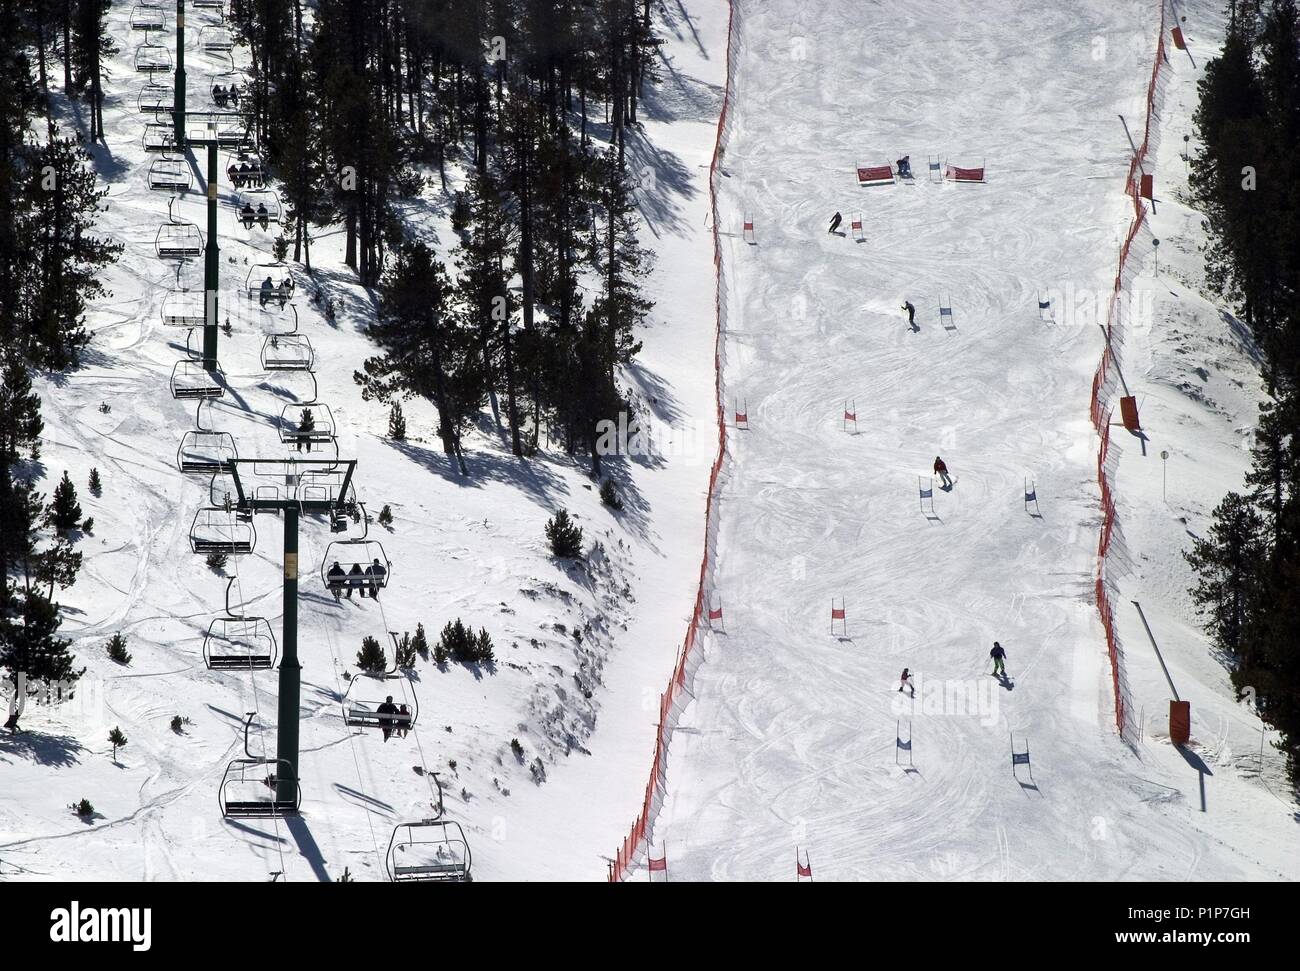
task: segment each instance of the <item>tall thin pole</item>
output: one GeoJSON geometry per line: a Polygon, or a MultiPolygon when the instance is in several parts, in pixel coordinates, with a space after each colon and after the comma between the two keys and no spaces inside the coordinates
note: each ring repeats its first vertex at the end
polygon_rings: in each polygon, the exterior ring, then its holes
{"type": "Polygon", "coordinates": [[[289,504],[284,511],[283,639],[280,667],[277,736],[277,758],[280,762],[277,771],[276,801],[293,802],[297,788],[299,751],[299,721],[301,670],[297,655],[298,563],[298,537],[299,509],[289,504]]]}
{"type": "Polygon", "coordinates": [[[205,250],[204,288],[205,292],[203,360],[205,371],[214,372],[218,365],[218,321],[219,249],[217,225],[218,185],[218,150],[215,131],[210,131],[207,146],[207,235],[205,250]]]}
{"type": "Polygon", "coordinates": [[[176,0],[176,59],[174,77],[174,105],[173,110],[174,138],[178,151],[185,147],[185,124],[186,78],[184,63],[185,37],[185,19],[184,0],[176,0]]]}

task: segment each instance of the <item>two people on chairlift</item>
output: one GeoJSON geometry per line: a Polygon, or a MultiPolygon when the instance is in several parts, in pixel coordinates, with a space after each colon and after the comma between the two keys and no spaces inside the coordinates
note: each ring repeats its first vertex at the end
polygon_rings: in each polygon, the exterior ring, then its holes
{"type": "Polygon", "coordinates": [[[274,282],[269,274],[261,283],[259,289],[259,305],[264,308],[271,300],[278,299],[281,309],[287,304],[291,291],[291,282],[289,278],[282,279],[278,286],[274,282]]]}

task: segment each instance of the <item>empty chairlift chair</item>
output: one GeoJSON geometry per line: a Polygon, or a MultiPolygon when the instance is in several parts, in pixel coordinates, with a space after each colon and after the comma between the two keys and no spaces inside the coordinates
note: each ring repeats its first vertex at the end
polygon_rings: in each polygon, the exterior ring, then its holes
{"type": "Polygon", "coordinates": [[[188,192],[192,185],[192,175],[188,162],[182,158],[163,157],[154,159],[149,166],[148,179],[150,189],[180,193],[188,192]]]}
{"type": "Polygon", "coordinates": [[[205,320],[205,296],[203,291],[171,290],[164,298],[161,310],[162,323],[169,326],[194,327],[204,326],[205,320]]]}
{"type": "Polygon", "coordinates": [[[297,450],[311,452],[313,445],[329,445],[335,441],[335,425],[332,413],[328,406],[320,402],[312,401],[304,403],[286,405],[280,414],[279,429],[282,444],[295,446],[297,450]]]}
{"type": "Polygon", "coordinates": [[[137,72],[150,74],[172,70],[172,60],[170,52],[166,46],[153,41],[147,41],[137,46],[134,56],[134,65],[137,72]]]}
{"type": "Polygon", "coordinates": [[[244,514],[222,507],[201,507],[196,513],[190,530],[190,542],[193,553],[203,555],[214,554],[241,555],[251,554],[255,546],[256,536],[250,514],[244,514]]]}
{"type": "Polygon", "coordinates": [[[151,113],[155,115],[168,114],[174,111],[174,87],[170,84],[161,83],[151,78],[143,84],[137,97],[137,107],[140,113],[151,113]]]}
{"type": "Polygon", "coordinates": [[[291,774],[292,768],[288,761],[271,758],[246,758],[233,760],[225,771],[219,791],[219,803],[223,818],[271,818],[295,814],[299,811],[301,802],[301,787],[295,779],[291,784],[292,798],[283,799],[279,797],[277,791],[291,774]]]}
{"type": "Polygon", "coordinates": [[[205,369],[201,360],[180,360],[174,367],[171,375],[170,386],[172,397],[179,400],[196,400],[218,398],[224,395],[224,374],[219,367],[212,371],[205,369]]]}
{"type": "Polygon", "coordinates": [[[471,878],[471,854],[462,829],[455,821],[433,819],[400,824],[394,829],[386,858],[386,868],[390,882],[469,882],[471,878]]]}
{"type": "Polygon", "coordinates": [[[224,616],[212,621],[203,641],[203,658],[208,670],[263,670],[273,668],[278,657],[278,646],[271,627],[266,618],[256,617],[224,616]]]}
{"type": "Polygon", "coordinates": [[[307,335],[292,333],[294,334],[270,335],[265,339],[261,354],[261,363],[265,371],[311,371],[314,367],[315,361],[314,350],[307,335]]]}
{"type": "Polygon", "coordinates": [[[209,25],[200,29],[199,36],[199,45],[203,51],[211,53],[223,53],[232,51],[234,46],[234,38],[231,30],[223,25],[209,25]]]}
{"type": "Polygon", "coordinates": [[[238,455],[233,436],[228,433],[197,429],[185,432],[178,450],[177,464],[181,473],[210,475],[227,471],[238,455]]]}
{"type": "Polygon", "coordinates": [[[165,14],[161,7],[138,4],[132,8],[130,15],[130,26],[132,30],[141,31],[162,31],[166,26],[165,14]]]}
{"type": "Polygon", "coordinates": [[[224,12],[224,0],[191,0],[191,5],[196,9],[212,9],[224,12]]]}
{"type": "Polygon", "coordinates": [[[173,125],[159,122],[151,122],[146,124],[141,142],[143,150],[152,154],[172,152],[176,151],[176,145],[173,125]]]}
{"type": "Polygon", "coordinates": [[[203,237],[197,226],[190,222],[179,221],[164,223],[157,232],[155,242],[155,250],[158,258],[164,260],[175,260],[192,259],[203,255],[204,247],[203,237]]]}

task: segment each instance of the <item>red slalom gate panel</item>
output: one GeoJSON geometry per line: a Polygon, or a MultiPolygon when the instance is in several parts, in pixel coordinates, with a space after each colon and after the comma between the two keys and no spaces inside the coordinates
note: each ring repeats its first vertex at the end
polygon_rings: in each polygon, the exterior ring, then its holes
{"type": "Polygon", "coordinates": [[[1190,711],[1190,701],[1175,701],[1171,700],[1169,712],[1169,732],[1171,742],[1176,745],[1186,745],[1190,739],[1191,718],[1190,711]]]}
{"type": "Polygon", "coordinates": [[[1125,429],[1131,432],[1141,431],[1137,405],[1135,396],[1123,396],[1120,400],[1122,422],[1125,429]]]}
{"type": "Polygon", "coordinates": [[[1140,196],[1148,200],[1153,200],[1153,175],[1149,174],[1142,174],[1140,180],[1140,196]]]}
{"type": "Polygon", "coordinates": [[[860,185],[876,185],[891,184],[895,181],[892,166],[886,164],[878,166],[870,166],[858,165],[857,170],[857,177],[860,185]]]}
{"type": "Polygon", "coordinates": [[[1172,40],[1175,47],[1180,50],[1187,50],[1186,43],[1180,26],[1174,26],[1172,30],[1172,40]]]}
{"type": "Polygon", "coordinates": [[[985,182],[985,170],[983,167],[975,168],[965,168],[949,165],[947,172],[947,177],[951,180],[959,182],[985,182]]]}
{"type": "Polygon", "coordinates": [[[649,857],[647,861],[649,870],[653,872],[656,871],[662,871],[666,872],[668,868],[667,865],[666,854],[664,857],[658,858],[649,857]]]}

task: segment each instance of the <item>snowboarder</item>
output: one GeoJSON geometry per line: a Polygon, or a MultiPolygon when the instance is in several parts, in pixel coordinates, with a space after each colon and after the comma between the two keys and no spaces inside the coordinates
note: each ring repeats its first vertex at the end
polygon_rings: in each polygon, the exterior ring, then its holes
{"type": "Polygon", "coordinates": [[[904,156],[896,161],[898,176],[901,178],[910,179],[913,177],[910,165],[910,156],[904,156]]]}
{"type": "Polygon", "coordinates": [[[995,641],[993,647],[990,652],[990,656],[994,663],[993,676],[998,677],[1005,677],[1005,661],[1006,655],[1005,651],[999,643],[995,641]]]}
{"type": "Polygon", "coordinates": [[[840,212],[836,211],[832,218],[828,232],[834,234],[839,227],[842,221],[842,216],[840,212]]]}
{"type": "Polygon", "coordinates": [[[337,602],[340,598],[341,594],[346,584],[346,574],[337,559],[327,573],[327,585],[337,602]]]}
{"type": "Polygon", "coordinates": [[[364,573],[360,563],[354,563],[348,572],[348,582],[347,595],[349,599],[352,597],[352,592],[355,587],[360,589],[361,598],[366,598],[366,589],[364,585],[364,573]]]}
{"type": "Polygon", "coordinates": [[[915,689],[914,684],[911,680],[910,672],[908,668],[904,668],[900,677],[900,685],[897,691],[902,692],[906,687],[911,697],[915,697],[915,689]]]}
{"type": "Polygon", "coordinates": [[[934,473],[940,477],[943,484],[943,489],[948,490],[952,488],[953,483],[948,474],[948,470],[946,465],[940,457],[936,456],[933,467],[934,473]]]}
{"type": "Polygon", "coordinates": [[[904,309],[908,315],[908,322],[910,327],[915,330],[915,324],[914,320],[915,316],[915,306],[905,299],[905,302],[901,309],[904,309]]]}

